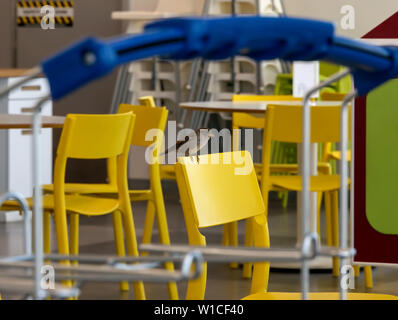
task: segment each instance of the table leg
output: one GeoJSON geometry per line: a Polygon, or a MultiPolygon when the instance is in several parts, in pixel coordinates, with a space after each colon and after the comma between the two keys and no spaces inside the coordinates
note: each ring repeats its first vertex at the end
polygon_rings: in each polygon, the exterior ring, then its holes
{"type": "MultiPolygon", "coordinates": [[[[310,222],[310,232],[317,232],[317,193],[311,191],[310,214],[311,219],[310,222]]],[[[303,237],[300,223],[302,215],[301,212],[301,194],[299,191],[297,198],[297,240],[296,244],[298,247],[301,246],[303,237]]],[[[311,144],[311,175],[317,175],[318,150],[318,144],[311,144]]],[[[299,173],[301,174],[302,168],[300,158],[301,160],[301,155],[302,149],[300,144],[298,147],[298,157],[299,173]]]]}

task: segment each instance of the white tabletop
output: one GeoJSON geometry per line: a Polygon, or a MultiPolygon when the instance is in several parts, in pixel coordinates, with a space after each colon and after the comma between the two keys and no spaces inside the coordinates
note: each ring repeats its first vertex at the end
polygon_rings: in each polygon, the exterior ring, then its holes
{"type": "MultiPolygon", "coordinates": [[[[302,101],[270,100],[264,100],[266,101],[246,102],[218,101],[194,102],[184,102],[180,103],[179,107],[185,109],[196,111],[219,112],[237,112],[260,113],[264,113],[266,110],[268,105],[285,105],[298,106],[302,105],[302,101]]],[[[341,101],[322,101],[318,102],[311,102],[311,106],[337,106],[341,105],[341,101]]]]}
{"type": "MultiPolygon", "coordinates": [[[[24,129],[32,127],[32,115],[24,114],[0,114],[0,129],[24,129]]],[[[65,117],[59,116],[42,116],[42,128],[62,128],[65,121],[65,117]]]]}
{"type": "Polygon", "coordinates": [[[176,15],[177,14],[159,12],[155,12],[135,11],[114,11],[116,12],[112,12],[112,19],[117,20],[155,20],[165,18],[175,17],[176,15]]]}

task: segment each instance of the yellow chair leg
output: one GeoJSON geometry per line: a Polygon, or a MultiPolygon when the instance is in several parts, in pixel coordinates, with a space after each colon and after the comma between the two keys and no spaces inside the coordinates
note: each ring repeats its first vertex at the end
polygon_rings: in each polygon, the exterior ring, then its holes
{"type": "Polygon", "coordinates": [[[222,245],[224,246],[228,246],[229,244],[229,232],[228,225],[224,225],[223,228],[222,245]]]}
{"type": "MultiPolygon", "coordinates": [[[[238,224],[236,221],[228,224],[229,236],[229,246],[237,246],[238,244],[238,224]]],[[[235,269],[239,268],[239,264],[235,262],[234,263],[230,263],[230,268],[235,269]]]]}
{"type": "Polygon", "coordinates": [[[155,215],[155,206],[153,202],[152,201],[148,201],[147,206],[146,216],[145,220],[143,236],[142,241],[143,244],[147,244],[151,243],[152,232],[154,223],[155,215]]]}
{"type": "MultiPolygon", "coordinates": [[[[333,246],[338,247],[339,245],[339,229],[338,208],[338,192],[333,190],[332,195],[332,207],[333,237],[333,246]]],[[[335,257],[333,257],[333,275],[334,277],[338,277],[340,273],[339,270],[339,259],[335,257]]]]}
{"type": "Polygon", "coordinates": [[[51,215],[49,211],[44,211],[43,214],[43,245],[44,253],[47,254],[51,253],[51,215]]]}
{"type": "MultiPolygon", "coordinates": [[[[244,245],[247,247],[252,247],[254,243],[253,242],[254,237],[253,236],[253,230],[252,219],[247,219],[246,222],[245,237],[245,241],[244,245]]],[[[252,270],[253,264],[251,263],[245,263],[243,266],[243,270],[242,274],[243,278],[248,279],[252,278],[252,270]]]]}
{"type": "MultiPolygon", "coordinates": [[[[322,192],[318,192],[317,195],[317,231],[319,238],[320,240],[321,238],[321,222],[320,224],[322,201],[322,192]]],[[[326,208],[325,209],[326,211],[326,208]]]]}
{"type": "MultiPolygon", "coordinates": [[[[71,255],[78,255],[79,253],[79,215],[77,214],[70,214],[70,226],[69,224],[70,230],[70,240],[69,238],[70,244],[70,251],[71,255]]],[[[78,261],[71,261],[71,265],[78,265],[78,261]]],[[[72,285],[74,285],[77,283],[74,281],[72,281],[72,285]]],[[[77,300],[77,296],[72,299],[77,300]]]]}
{"type": "Polygon", "coordinates": [[[360,266],[356,265],[353,266],[354,270],[355,277],[358,277],[360,274],[360,266]]]}
{"type": "Polygon", "coordinates": [[[282,208],[285,209],[287,208],[288,204],[289,191],[288,193],[287,191],[283,193],[282,200],[282,208]]]}
{"type": "MultiPolygon", "coordinates": [[[[114,235],[116,251],[117,255],[121,257],[125,257],[125,246],[124,241],[123,228],[121,212],[117,210],[112,214],[113,220],[114,235]]],[[[120,289],[122,292],[129,291],[129,283],[126,281],[122,281],[120,284],[120,289]]]]}
{"type": "MultiPolygon", "coordinates": [[[[123,221],[123,227],[126,240],[127,253],[131,256],[139,256],[138,249],[136,238],[136,235],[133,218],[131,208],[128,206],[122,210],[121,209],[123,221]]],[[[135,297],[138,300],[145,300],[146,298],[145,293],[144,286],[143,282],[134,282],[133,285],[135,297]]]]}
{"type": "Polygon", "coordinates": [[[365,284],[366,288],[370,289],[373,288],[373,281],[372,270],[371,266],[365,266],[364,269],[365,280],[365,284]]]}
{"type": "Polygon", "coordinates": [[[326,242],[328,246],[333,246],[333,230],[332,211],[331,196],[329,192],[325,192],[325,212],[326,238],[326,242]]]}
{"type": "MultiPolygon", "coordinates": [[[[70,214],[70,251],[71,255],[78,255],[79,253],[79,215],[77,214],[70,214]]],[[[77,264],[77,261],[73,261],[72,264],[75,265],[77,264]]]]}
{"type": "MultiPolygon", "coordinates": [[[[59,254],[64,255],[69,255],[69,248],[68,231],[66,214],[61,214],[65,211],[61,210],[58,210],[62,212],[61,213],[57,213],[57,208],[56,208],[54,217],[55,221],[57,238],[58,252],[59,254]]],[[[72,282],[69,280],[67,280],[62,282],[63,285],[68,286],[72,286],[72,282]]],[[[64,260],[66,261],[60,261],[60,263],[65,265],[67,266],[71,265],[69,260],[64,260]]]]}
{"type": "MultiPolygon", "coordinates": [[[[151,172],[152,176],[151,182],[151,186],[155,202],[155,207],[157,222],[159,233],[160,242],[165,245],[170,245],[170,240],[166,215],[162,190],[159,170],[155,170],[151,172]]],[[[168,283],[168,288],[169,296],[171,300],[178,300],[178,291],[177,286],[175,282],[168,283]]],[[[174,267],[173,263],[165,263],[166,270],[173,271],[174,267]]]]}
{"type": "MultiPolygon", "coordinates": [[[[43,214],[43,246],[44,254],[50,254],[51,252],[51,213],[48,211],[44,211],[43,214]]],[[[50,264],[50,260],[45,260],[45,264],[50,264]]],[[[50,301],[50,298],[45,299],[50,301]]]]}

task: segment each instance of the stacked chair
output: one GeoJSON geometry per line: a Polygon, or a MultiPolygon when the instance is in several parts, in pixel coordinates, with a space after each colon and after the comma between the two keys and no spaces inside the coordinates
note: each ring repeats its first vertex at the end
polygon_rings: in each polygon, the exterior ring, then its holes
{"type": "MultiPolygon", "coordinates": [[[[193,92],[191,96],[195,101],[220,100],[230,101],[235,93],[250,94],[273,94],[277,76],[282,70],[281,63],[277,60],[258,63],[246,57],[237,56],[232,59],[219,61],[205,62],[201,68],[200,79],[195,86],[195,82],[190,83],[190,87],[193,92]]],[[[276,16],[284,12],[280,1],[262,0],[258,1],[254,0],[206,0],[204,7],[204,14],[208,16],[254,14],[276,16]]],[[[208,115],[199,112],[194,113],[189,126],[195,129],[202,127],[207,127],[209,119],[208,115]]],[[[219,113],[222,120],[227,121],[231,120],[231,115],[228,113],[219,113]]]]}
{"type": "MultiPolygon", "coordinates": [[[[138,104],[138,99],[143,96],[154,96],[157,105],[162,105],[167,106],[170,112],[170,117],[176,119],[178,110],[177,107],[179,102],[187,100],[188,91],[187,86],[191,62],[177,62],[159,58],[153,58],[151,59],[143,59],[123,67],[119,73],[113,101],[112,111],[116,111],[120,103],[125,103],[138,104]]],[[[182,1],[178,0],[158,0],[157,4],[153,11],[147,12],[140,11],[135,1],[130,1],[130,12],[117,12],[112,15],[114,19],[128,20],[127,33],[134,33],[141,32],[144,25],[152,20],[169,17],[186,15],[190,16],[199,14],[195,1],[187,0],[182,1]]]]}
{"type": "Polygon", "coordinates": [[[174,119],[178,111],[177,107],[180,101],[183,101],[187,99],[187,92],[184,86],[188,81],[188,77],[190,64],[187,62],[177,62],[156,58],[157,59],[145,60],[131,64],[130,68],[131,78],[129,89],[131,93],[131,98],[130,103],[137,104],[140,96],[153,96],[157,104],[167,106],[170,111],[174,119]]]}
{"type": "MultiPolygon", "coordinates": [[[[265,61],[258,64],[253,60],[243,57],[238,56],[231,60],[209,63],[207,72],[210,76],[210,84],[207,89],[208,94],[212,100],[231,100],[234,93],[271,94],[274,92],[276,77],[282,70],[281,64],[277,60],[273,61],[265,61]]],[[[233,1],[229,0],[210,0],[208,15],[229,15],[233,14],[240,15],[250,14],[252,15],[257,14],[265,16],[277,16],[283,13],[283,7],[281,1],[261,0],[239,0],[233,1]]]]}

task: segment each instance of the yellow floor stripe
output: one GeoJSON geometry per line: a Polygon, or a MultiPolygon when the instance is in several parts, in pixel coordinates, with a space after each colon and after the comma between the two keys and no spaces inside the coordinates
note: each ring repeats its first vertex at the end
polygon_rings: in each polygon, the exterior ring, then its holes
{"type": "MultiPolygon", "coordinates": [[[[53,1],[51,0],[47,1],[45,0],[39,1],[35,1],[18,1],[16,4],[18,8],[40,8],[43,6],[49,5],[55,8],[70,8],[74,6],[74,1],[63,1],[57,0],[53,1]]],[[[17,18],[17,25],[27,25],[31,24],[36,25],[41,23],[42,18],[38,16],[34,17],[26,17],[22,16],[17,18]]],[[[57,24],[69,26],[73,25],[74,21],[74,16],[70,17],[55,17],[54,20],[57,24]]]]}

